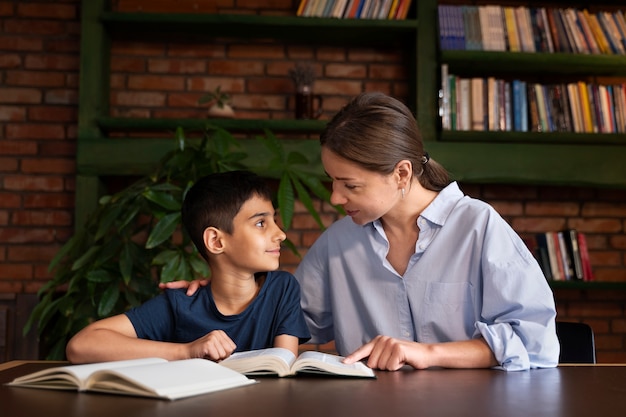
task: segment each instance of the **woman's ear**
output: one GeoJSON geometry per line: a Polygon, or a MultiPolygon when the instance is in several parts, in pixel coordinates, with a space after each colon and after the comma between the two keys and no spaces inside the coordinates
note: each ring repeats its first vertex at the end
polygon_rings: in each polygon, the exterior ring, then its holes
{"type": "Polygon", "coordinates": [[[223,250],[222,232],[218,229],[214,227],[209,227],[204,230],[203,237],[205,247],[208,252],[212,254],[220,254],[223,250]]]}
{"type": "Polygon", "coordinates": [[[408,160],[402,160],[397,163],[394,171],[398,178],[398,183],[401,188],[405,188],[409,186],[412,180],[412,163],[408,160]]]}

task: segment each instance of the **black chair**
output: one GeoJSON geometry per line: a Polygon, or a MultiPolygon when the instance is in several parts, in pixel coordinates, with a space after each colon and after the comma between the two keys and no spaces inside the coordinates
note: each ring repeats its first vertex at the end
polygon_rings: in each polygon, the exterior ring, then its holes
{"type": "Polygon", "coordinates": [[[594,334],[592,328],[584,323],[556,321],[556,330],[561,348],[559,359],[559,363],[579,363],[596,364],[594,334]]]}

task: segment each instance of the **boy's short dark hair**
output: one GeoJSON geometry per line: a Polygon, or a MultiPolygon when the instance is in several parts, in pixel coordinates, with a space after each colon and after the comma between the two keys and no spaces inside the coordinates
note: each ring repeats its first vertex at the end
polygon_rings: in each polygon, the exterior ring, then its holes
{"type": "Polygon", "coordinates": [[[272,193],[266,181],[254,173],[247,171],[230,171],[228,172],[211,174],[197,180],[187,193],[184,199],[181,212],[182,216],[182,222],[192,241],[202,256],[206,259],[207,255],[203,239],[204,230],[208,227],[214,227],[231,235],[233,231],[233,220],[243,204],[255,195],[271,201],[272,193]]]}

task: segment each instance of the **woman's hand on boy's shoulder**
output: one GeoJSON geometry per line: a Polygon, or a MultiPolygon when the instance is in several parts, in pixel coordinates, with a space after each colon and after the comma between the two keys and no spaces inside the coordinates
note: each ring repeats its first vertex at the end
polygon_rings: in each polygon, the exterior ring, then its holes
{"type": "Polygon", "coordinates": [[[192,281],[181,280],[162,283],[158,284],[160,289],[187,289],[186,293],[188,296],[192,295],[202,286],[206,286],[210,283],[210,279],[197,279],[192,281]]]}

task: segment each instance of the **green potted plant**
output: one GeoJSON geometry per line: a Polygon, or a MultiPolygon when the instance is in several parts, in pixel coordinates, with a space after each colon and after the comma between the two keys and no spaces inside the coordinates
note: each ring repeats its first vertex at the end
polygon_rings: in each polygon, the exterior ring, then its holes
{"type": "Polygon", "coordinates": [[[219,85],[216,89],[201,96],[198,101],[199,104],[209,103],[209,105],[207,113],[208,117],[219,118],[232,118],[236,115],[230,103],[230,95],[222,91],[219,85]]]}
{"type": "Polygon", "coordinates": [[[329,202],[329,191],[321,181],[322,175],[312,174],[308,159],[300,152],[287,152],[280,141],[269,130],[255,140],[237,140],[228,131],[208,125],[201,139],[189,140],[180,127],[176,134],[176,147],[164,157],[156,169],[115,194],[102,197],[97,208],[84,227],[76,231],[51,262],[50,268],[54,271],[53,278],[39,291],[40,301],[33,311],[23,332],[36,325],[45,355],[49,359],[64,359],[65,346],[69,338],[92,321],[122,312],[145,301],[158,293],[158,282],[209,276],[210,272],[181,227],[180,209],[184,195],[196,179],[209,173],[248,168],[269,179],[276,185],[275,202],[284,228],[288,231],[293,217],[295,199],[299,199],[322,229],[323,224],[313,204],[312,195],[329,202]],[[248,161],[265,161],[265,165],[253,169],[248,161]],[[248,149],[253,143],[259,145],[253,150],[248,149]]]}

